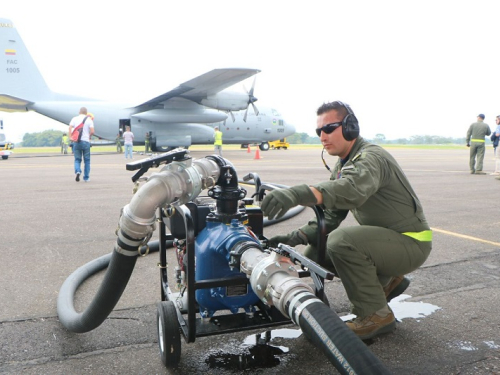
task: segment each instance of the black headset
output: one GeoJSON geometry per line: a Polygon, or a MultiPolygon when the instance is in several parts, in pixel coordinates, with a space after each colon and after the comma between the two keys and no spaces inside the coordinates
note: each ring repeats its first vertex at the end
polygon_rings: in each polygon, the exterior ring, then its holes
{"type": "Polygon", "coordinates": [[[336,101],[347,110],[347,114],[342,121],[342,133],[345,140],[350,141],[356,139],[359,135],[360,130],[358,121],[352,110],[349,105],[340,101],[336,101]]]}

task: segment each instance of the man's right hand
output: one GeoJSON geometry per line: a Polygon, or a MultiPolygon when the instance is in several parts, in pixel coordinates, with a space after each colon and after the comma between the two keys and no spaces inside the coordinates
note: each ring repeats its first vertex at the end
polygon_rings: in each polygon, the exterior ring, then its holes
{"type": "Polygon", "coordinates": [[[300,230],[296,230],[286,235],[278,235],[273,237],[269,239],[267,243],[269,247],[277,247],[279,243],[282,243],[294,247],[301,244],[306,246],[308,243],[306,235],[300,230]]]}
{"type": "Polygon", "coordinates": [[[470,147],[470,143],[467,143],[467,147],[470,147]]]}

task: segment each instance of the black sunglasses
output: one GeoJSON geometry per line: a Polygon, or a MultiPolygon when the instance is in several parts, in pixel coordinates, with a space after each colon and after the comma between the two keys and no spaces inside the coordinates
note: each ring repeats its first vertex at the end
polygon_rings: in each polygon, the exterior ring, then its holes
{"type": "Polygon", "coordinates": [[[330,134],[337,128],[342,126],[342,122],[335,122],[337,123],[332,123],[325,125],[324,126],[320,128],[316,128],[316,133],[320,138],[322,130],[325,134],[330,134]]]}

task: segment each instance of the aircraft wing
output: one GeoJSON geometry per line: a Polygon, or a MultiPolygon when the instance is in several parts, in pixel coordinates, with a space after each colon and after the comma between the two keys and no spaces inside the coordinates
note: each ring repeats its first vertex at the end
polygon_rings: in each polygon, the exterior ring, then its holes
{"type": "Polygon", "coordinates": [[[159,104],[177,97],[188,99],[194,99],[199,100],[215,94],[260,72],[261,71],[256,69],[234,68],[229,68],[225,69],[215,69],[181,84],[173,90],[154,98],[136,107],[147,107],[154,108],[159,104]]]}
{"type": "Polygon", "coordinates": [[[28,109],[26,107],[33,104],[33,102],[28,101],[12,96],[8,95],[0,94],[0,111],[11,112],[24,112],[28,109]]]}

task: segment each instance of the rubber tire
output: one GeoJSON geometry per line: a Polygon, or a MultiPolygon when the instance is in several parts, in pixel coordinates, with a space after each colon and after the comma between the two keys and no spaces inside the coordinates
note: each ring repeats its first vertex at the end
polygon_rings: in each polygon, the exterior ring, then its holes
{"type": "Polygon", "coordinates": [[[160,356],[163,363],[167,368],[171,367],[175,367],[179,364],[181,355],[180,326],[177,317],[176,307],[172,301],[162,301],[157,304],[157,324],[158,340],[160,352],[160,356]]]}
{"type": "Polygon", "coordinates": [[[267,142],[262,142],[259,146],[260,150],[263,151],[268,151],[270,147],[269,143],[267,142]]]}
{"type": "Polygon", "coordinates": [[[8,158],[8,155],[2,155],[2,159],[5,160],[9,159],[8,158]]]}

